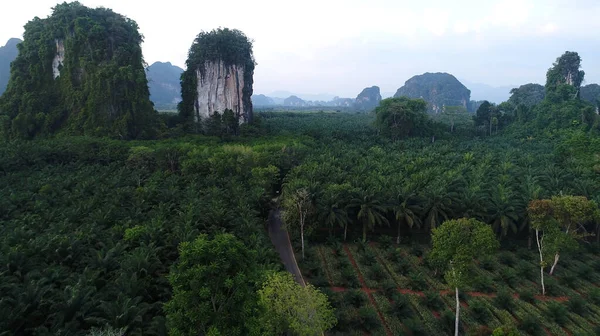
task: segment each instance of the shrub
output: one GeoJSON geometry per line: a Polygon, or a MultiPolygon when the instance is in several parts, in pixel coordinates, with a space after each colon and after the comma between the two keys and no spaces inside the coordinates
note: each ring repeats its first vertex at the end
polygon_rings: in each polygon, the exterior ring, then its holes
{"type": "Polygon", "coordinates": [[[492,272],[496,269],[496,261],[493,257],[489,256],[486,256],[480,260],[480,267],[485,270],[492,272]]]}
{"type": "Polygon", "coordinates": [[[579,315],[584,315],[587,311],[587,304],[584,299],[580,297],[582,296],[574,296],[569,299],[569,300],[567,304],[568,306],[568,310],[575,313],[579,315]]]}
{"type": "Polygon", "coordinates": [[[494,303],[498,308],[508,310],[512,309],[514,305],[514,301],[513,298],[510,293],[504,290],[501,290],[494,299],[494,303]]]}
{"type": "Polygon", "coordinates": [[[360,290],[357,289],[353,290],[347,291],[344,297],[344,301],[348,304],[355,307],[359,307],[364,305],[367,301],[367,298],[365,294],[360,290]]]}
{"type": "Polygon", "coordinates": [[[561,291],[560,287],[555,278],[551,277],[545,277],[544,284],[545,282],[546,295],[555,296],[559,296],[563,294],[562,289],[561,291]]]}
{"type": "Polygon", "coordinates": [[[409,281],[409,287],[413,290],[421,291],[427,289],[428,285],[426,279],[425,281],[424,275],[420,272],[413,272],[408,275],[409,281]]]}
{"type": "Polygon", "coordinates": [[[596,305],[600,305],[600,288],[595,288],[591,289],[588,296],[590,301],[591,302],[596,305]]]}
{"type": "Polygon", "coordinates": [[[387,298],[391,298],[390,299],[394,297],[394,295],[398,293],[396,284],[394,281],[387,279],[389,280],[384,281],[382,285],[382,288],[387,298]]]}
{"type": "Polygon", "coordinates": [[[565,306],[558,302],[549,302],[545,311],[545,314],[551,319],[561,326],[565,324],[568,320],[567,316],[568,312],[565,306]]]}
{"type": "Polygon", "coordinates": [[[381,280],[385,277],[386,271],[382,265],[378,264],[374,264],[370,267],[369,272],[369,278],[377,281],[381,280]]]}
{"type": "Polygon", "coordinates": [[[391,236],[387,235],[382,235],[379,239],[380,246],[385,249],[386,249],[393,245],[394,244],[394,240],[391,236]]]}
{"type": "Polygon", "coordinates": [[[566,271],[566,272],[559,277],[559,280],[560,284],[570,287],[570,288],[574,288],[577,277],[574,273],[566,271]]]}
{"type": "Polygon", "coordinates": [[[492,330],[487,326],[482,325],[472,328],[470,328],[469,332],[466,334],[469,336],[488,336],[492,334],[492,330]]]}
{"type": "MultiPolygon", "coordinates": [[[[441,313],[439,323],[443,330],[450,334],[455,330],[455,316],[454,312],[451,311],[447,309],[441,313]]],[[[459,323],[459,334],[461,327],[462,323],[459,323]]]]}
{"type": "MultiPolygon", "coordinates": [[[[575,272],[579,277],[585,278],[587,277],[594,272],[594,268],[592,266],[585,264],[581,264],[576,267],[575,272]]],[[[595,261],[599,264],[599,268],[600,266],[600,261],[595,261]]],[[[598,271],[600,271],[600,268],[595,269],[598,271]]]]}
{"type": "Polygon", "coordinates": [[[360,257],[363,264],[370,265],[377,264],[377,261],[375,253],[371,250],[370,249],[366,249],[360,257]]]}
{"type": "Polygon", "coordinates": [[[316,287],[329,287],[330,285],[328,281],[325,276],[324,276],[320,274],[311,279],[311,283],[316,287]]]}
{"type": "Polygon", "coordinates": [[[419,320],[415,318],[411,318],[403,321],[404,327],[406,328],[409,333],[409,335],[418,336],[425,336],[429,334],[426,331],[423,326],[423,323],[419,320]]]}
{"type": "Polygon", "coordinates": [[[507,285],[512,288],[514,288],[517,282],[518,278],[518,277],[514,269],[510,268],[502,268],[499,273],[499,276],[502,281],[507,285]]]}
{"type": "Polygon", "coordinates": [[[356,321],[354,311],[353,309],[345,307],[340,307],[335,309],[335,314],[338,322],[334,328],[335,330],[342,331],[348,331],[352,327],[356,327],[356,321]]]}
{"type": "Polygon", "coordinates": [[[422,245],[415,243],[414,242],[411,246],[410,251],[411,254],[417,257],[422,257],[424,253],[424,249],[422,245]]]}
{"type": "Polygon", "coordinates": [[[491,313],[484,302],[482,300],[478,299],[474,299],[469,302],[469,309],[473,318],[482,323],[484,323],[488,322],[491,316],[491,313]]]}
{"type": "Polygon", "coordinates": [[[519,336],[519,332],[512,326],[503,326],[498,328],[493,331],[492,336],[519,336]]]}
{"type": "Polygon", "coordinates": [[[526,289],[524,290],[519,292],[519,299],[529,303],[534,303],[536,299],[535,298],[535,294],[532,290],[528,289],[526,289]]]}
{"type": "Polygon", "coordinates": [[[493,280],[488,277],[489,276],[481,275],[477,275],[473,280],[472,284],[472,288],[476,291],[482,292],[489,293],[494,291],[494,285],[493,280]]]}
{"type": "Polygon", "coordinates": [[[433,309],[439,309],[443,306],[443,302],[441,298],[439,293],[437,291],[429,290],[424,293],[424,297],[422,298],[423,302],[428,308],[433,309]]]}
{"type": "Polygon", "coordinates": [[[516,261],[514,255],[510,252],[505,251],[498,254],[498,261],[507,266],[511,266],[515,265],[516,261]]]}
{"type": "Polygon", "coordinates": [[[400,274],[403,275],[408,273],[411,267],[410,263],[408,260],[404,259],[401,259],[397,261],[395,265],[395,271],[400,274]]]}
{"type": "Polygon", "coordinates": [[[373,307],[368,306],[364,306],[359,309],[358,314],[358,319],[359,323],[364,329],[368,331],[372,331],[381,328],[378,315],[376,311],[373,307]]]}
{"type": "Polygon", "coordinates": [[[390,309],[390,314],[395,316],[400,319],[411,317],[413,313],[410,302],[408,298],[402,294],[396,293],[393,297],[393,302],[390,309]]]}
{"type": "Polygon", "coordinates": [[[530,314],[526,314],[520,322],[518,328],[519,326],[519,329],[525,332],[530,335],[539,335],[541,331],[540,322],[536,317],[530,314]]]}
{"type": "Polygon", "coordinates": [[[597,260],[592,263],[592,267],[595,271],[600,272],[600,260],[597,260]]]}
{"type": "Polygon", "coordinates": [[[537,275],[534,271],[533,265],[525,261],[521,260],[517,264],[515,268],[516,274],[518,277],[523,278],[530,280],[533,280],[537,275]]]}

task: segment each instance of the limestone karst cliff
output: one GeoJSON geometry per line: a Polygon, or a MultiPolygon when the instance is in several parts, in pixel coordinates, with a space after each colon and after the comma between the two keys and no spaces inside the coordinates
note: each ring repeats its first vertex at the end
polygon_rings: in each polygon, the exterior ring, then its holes
{"type": "Polygon", "coordinates": [[[452,75],[447,73],[426,73],[424,74],[415,76],[406,81],[405,85],[398,89],[394,97],[400,97],[405,96],[411,98],[422,98],[427,102],[429,111],[435,113],[440,113],[444,105],[449,106],[462,106],[468,109],[470,101],[470,90],[468,89],[452,75]]]}
{"type": "Polygon", "coordinates": [[[45,19],[35,18],[25,25],[24,41],[19,44],[19,53],[11,66],[11,75],[7,89],[0,99],[0,131],[6,137],[30,138],[58,133],[65,134],[103,136],[124,139],[152,137],[157,116],[150,101],[141,48],[142,38],[134,21],[106,8],[90,9],[77,2],[56,4],[51,15],[45,19]]]}
{"type": "Polygon", "coordinates": [[[241,31],[220,28],[209,32],[203,32],[198,35],[190,49],[187,68],[182,77],[182,101],[179,105],[179,113],[187,122],[196,125],[195,130],[202,130],[196,126],[217,113],[221,114],[226,110],[232,110],[239,123],[247,123],[252,121],[253,110],[251,98],[253,90],[253,76],[255,63],[252,52],[252,43],[241,31]]]}
{"type": "Polygon", "coordinates": [[[362,90],[360,94],[356,97],[355,102],[355,109],[363,111],[370,111],[377,107],[382,99],[381,93],[380,92],[380,88],[377,86],[371,86],[373,87],[368,87],[362,90]]]}

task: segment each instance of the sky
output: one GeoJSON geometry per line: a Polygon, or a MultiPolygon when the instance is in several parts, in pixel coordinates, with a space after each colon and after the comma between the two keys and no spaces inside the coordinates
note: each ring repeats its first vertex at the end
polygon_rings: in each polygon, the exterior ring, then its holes
{"type": "MultiPolygon", "coordinates": [[[[546,71],[559,56],[567,50],[579,52],[586,75],[586,83],[600,83],[600,0],[422,0],[418,1],[384,0],[305,0],[301,1],[269,0],[188,1],[180,0],[159,1],[149,0],[80,0],[85,5],[91,7],[107,7],[136,21],[145,39],[142,46],[146,62],[167,61],[184,68],[188,50],[198,33],[220,27],[241,29],[254,43],[254,55],[257,63],[254,79],[254,93],[267,93],[282,90],[298,93],[327,93],[354,98],[364,87],[378,85],[382,92],[394,92],[411,77],[426,72],[448,72],[465,81],[496,86],[519,85],[532,82],[544,84],[546,71]]],[[[57,0],[26,0],[0,5],[0,44],[12,37],[22,37],[24,24],[36,16],[43,18],[49,15],[57,0]]]]}

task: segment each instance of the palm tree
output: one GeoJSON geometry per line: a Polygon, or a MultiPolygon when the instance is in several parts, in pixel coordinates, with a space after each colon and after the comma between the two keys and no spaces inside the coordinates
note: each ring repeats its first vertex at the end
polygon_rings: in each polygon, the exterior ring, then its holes
{"type": "Polygon", "coordinates": [[[319,212],[323,218],[323,222],[328,226],[332,228],[336,226],[344,227],[344,242],[347,237],[347,229],[349,218],[347,211],[344,207],[339,206],[339,202],[335,199],[331,198],[323,201],[318,205],[321,209],[319,212]]]}
{"type": "Polygon", "coordinates": [[[500,185],[492,192],[491,203],[490,201],[488,212],[489,218],[492,223],[494,230],[499,233],[500,237],[506,236],[509,230],[515,233],[518,231],[517,223],[519,216],[519,210],[520,206],[518,197],[512,193],[513,192],[501,185],[500,185]]]}
{"type": "Polygon", "coordinates": [[[391,207],[398,225],[398,233],[396,243],[400,244],[400,229],[403,224],[407,225],[411,229],[415,226],[420,227],[421,222],[419,215],[422,210],[416,195],[413,191],[410,191],[410,186],[399,191],[393,206],[391,207]]]}
{"type": "Polygon", "coordinates": [[[385,215],[387,209],[375,195],[372,191],[361,190],[358,196],[351,201],[351,207],[358,211],[356,216],[363,226],[363,242],[366,242],[366,234],[368,229],[372,229],[377,225],[390,225],[385,215]]]}
{"type": "Polygon", "coordinates": [[[425,193],[425,197],[427,200],[427,204],[424,211],[426,228],[430,230],[435,228],[443,221],[449,218],[451,206],[456,195],[456,193],[447,191],[446,187],[439,183],[428,189],[425,193]]]}

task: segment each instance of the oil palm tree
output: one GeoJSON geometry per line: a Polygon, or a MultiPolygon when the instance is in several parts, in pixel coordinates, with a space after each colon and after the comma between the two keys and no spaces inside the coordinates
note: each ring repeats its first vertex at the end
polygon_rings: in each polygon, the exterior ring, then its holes
{"type": "Polygon", "coordinates": [[[406,187],[399,191],[393,204],[391,207],[398,225],[398,233],[396,243],[400,244],[400,230],[402,225],[406,225],[411,229],[415,226],[420,227],[421,221],[419,216],[422,210],[423,210],[417,197],[415,192],[411,190],[411,187],[406,187]]]}
{"type": "Polygon", "coordinates": [[[377,225],[389,225],[389,222],[385,216],[387,209],[385,205],[376,197],[375,192],[366,190],[362,190],[358,192],[358,196],[351,201],[351,206],[356,212],[356,218],[362,223],[363,229],[363,242],[366,241],[367,230],[372,229],[377,225]]]}

